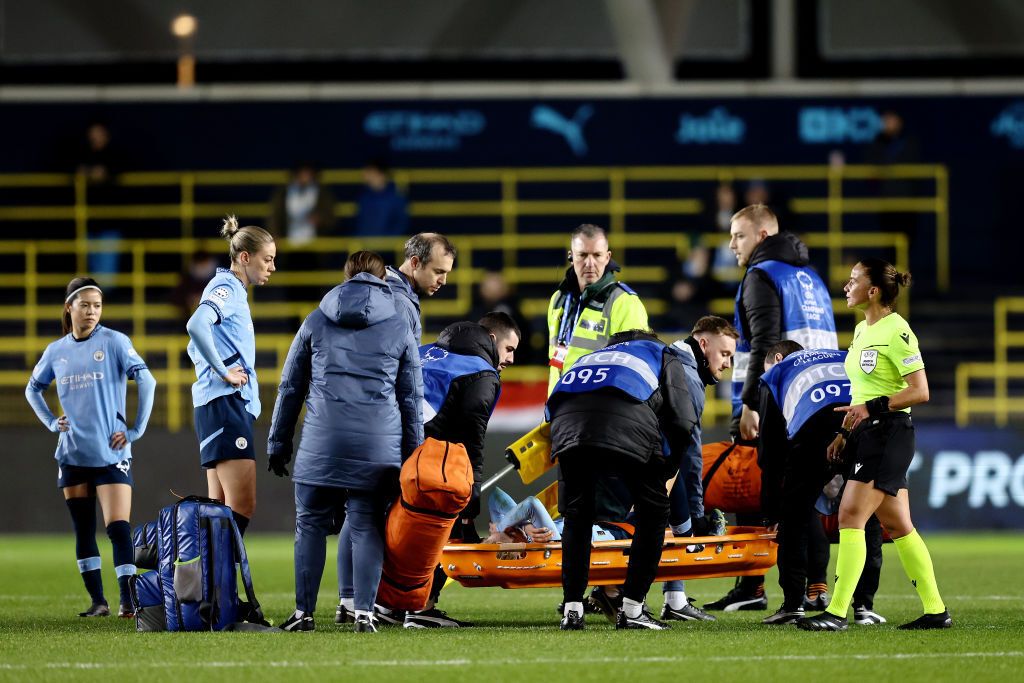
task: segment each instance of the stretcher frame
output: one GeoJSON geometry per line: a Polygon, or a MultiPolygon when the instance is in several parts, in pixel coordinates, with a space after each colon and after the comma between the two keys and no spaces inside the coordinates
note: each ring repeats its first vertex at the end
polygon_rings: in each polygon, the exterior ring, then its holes
{"type": "MultiPolygon", "coordinates": [[[[763,527],[735,526],[729,527],[725,536],[697,537],[666,537],[656,576],[657,581],[764,575],[777,562],[776,534],[763,527]]],[[[465,587],[549,588],[562,586],[561,543],[504,543],[500,544],[451,544],[444,547],[441,560],[442,567],[447,575],[465,587]]],[[[592,542],[588,585],[616,585],[624,583],[632,539],[592,542]]]]}

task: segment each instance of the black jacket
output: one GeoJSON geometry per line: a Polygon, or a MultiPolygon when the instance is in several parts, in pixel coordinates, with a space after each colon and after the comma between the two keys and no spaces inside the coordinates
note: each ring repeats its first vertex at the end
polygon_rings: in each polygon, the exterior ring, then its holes
{"type": "Polygon", "coordinates": [[[761,512],[767,520],[776,521],[782,519],[786,492],[792,493],[797,486],[818,490],[825,485],[829,477],[826,449],[843,423],[844,413],[836,412],[834,403],[824,406],[807,420],[792,440],[788,439],[786,419],[768,388],[763,383],[760,387],[758,453],[757,461],[761,472],[761,512]]]}
{"type": "MultiPolygon", "coordinates": [[[[486,370],[457,378],[452,382],[447,397],[436,415],[424,425],[424,436],[459,443],[465,446],[473,467],[474,477],[474,501],[478,501],[479,489],[483,475],[483,450],[487,426],[500,389],[500,381],[495,373],[486,370]]],[[[480,357],[497,369],[498,353],[495,343],[485,328],[474,322],[456,322],[444,329],[439,336],[436,344],[447,351],[463,355],[480,357]]]]}
{"type": "Polygon", "coordinates": [[[663,356],[658,389],[646,402],[638,402],[615,389],[601,389],[587,393],[569,394],[550,402],[552,451],[553,459],[575,449],[602,448],[643,463],[662,456],[662,433],[666,437],[672,454],[666,463],[670,478],[690,442],[692,432],[698,421],[690,397],[682,364],[673,354],[665,352],[663,356]]]}
{"type": "Polygon", "coordinates": [[[782,339],[783,325],[782,304],[774,284],[764,271],[750,267],[766,261],[779,261],[795,266],[807,266],[809,262],[807,247],[793,233],[781,232],[765,239],[753,252],[742,284],[742,297],[738,311],[742,335],[751,345],[748,369],[742,392],[742,402],[756,412],[759,406],[759,381],[763,373],[763,362],[769,348],[782,339]]]}

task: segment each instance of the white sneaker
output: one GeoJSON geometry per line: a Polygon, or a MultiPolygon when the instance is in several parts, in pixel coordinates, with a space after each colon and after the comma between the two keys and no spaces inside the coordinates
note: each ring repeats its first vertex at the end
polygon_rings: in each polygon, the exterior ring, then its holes
{"type": "Polygon", "coordinates": [[[854,623],[858,625],[874,625],[886,623],[887,621],[883,616],[863,606],[857,606],[854,610],[854,623]]]}

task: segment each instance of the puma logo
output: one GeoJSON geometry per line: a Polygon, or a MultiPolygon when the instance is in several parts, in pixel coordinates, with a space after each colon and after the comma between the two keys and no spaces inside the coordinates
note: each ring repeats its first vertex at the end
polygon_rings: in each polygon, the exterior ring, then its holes
{"type": "Polygon", "coordinates": [[[859,464],[855,464],[854,468],[854,472],[855,474],[859,472],[859,471],[862,467],[862,464],[858,463],[859,464]]]}
{"type": "Polygon", "coordinates": [[[901,334],[899,336],[903,339],[904,343],[909,344],[910,337],[909,333],[903,332],[905,333],[899,333],[901,334]]]}
{"type": "Polygon", "coordinates": [[[583,156],[587,154],[588,148],[583,132],[583,127],[593,114],[593,107],[587,103],[578,108],[572,118],[568,119],[552,108],[544,105],[536,105],[531,112],[531,125],[536,128],[547,130],[562,136],[576,156],[583,156]]]}

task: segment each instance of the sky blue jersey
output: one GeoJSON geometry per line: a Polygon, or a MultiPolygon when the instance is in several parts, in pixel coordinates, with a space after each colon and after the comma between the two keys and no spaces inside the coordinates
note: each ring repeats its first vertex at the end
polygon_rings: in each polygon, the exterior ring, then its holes
{"type": "Polygon", "coordinates": [[[248,382],[239,389],[228,384],[213,370],[199,351],[194,341],[190,341],[187,348],[189,355],[195,366],[197,381],[192,385],[193,405],[198,408],[219,397],[239,392],[246,403],[246,411],[258,419],[261,409],[255,365],[255,334],[245,286],[230,270],[219,268],[204,290],[199,305],[211,307],[217,313],[217,322],[212,327],[213,342],[220,359],[226,367],[240,366],[248,375],[248,382]]]}
{"type": "Polygon", "coordinates": [[[71,333],[48,345],[32,373],[30,385],[38,391],[43,392],[56,380],[59,401],[70,423],[70,431],[60,433],[55,457],[60,464],[87,467],[100,467],[116,464],[131,457],[131,443],[118,450],[110,448],[110,438],[117,431],[129,431],[125,416],[127,379],[134,379],[138,371],[148,368],[127,336],[98,324],[88,339],[76,340],[71,333]]]}

